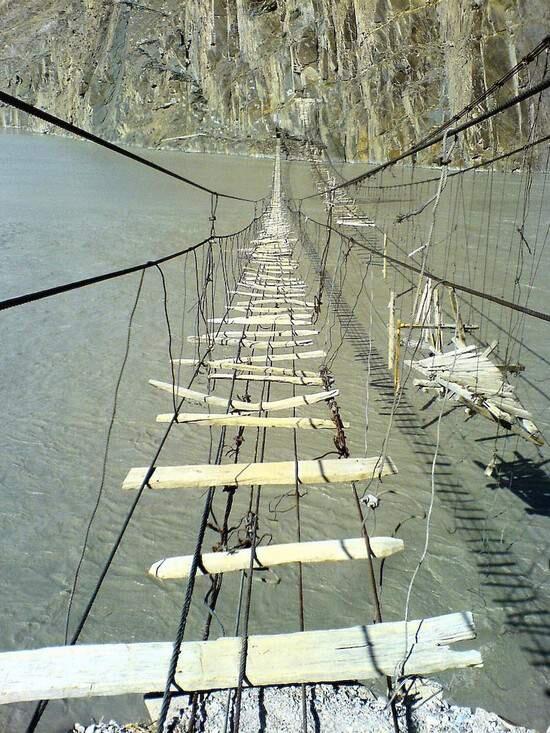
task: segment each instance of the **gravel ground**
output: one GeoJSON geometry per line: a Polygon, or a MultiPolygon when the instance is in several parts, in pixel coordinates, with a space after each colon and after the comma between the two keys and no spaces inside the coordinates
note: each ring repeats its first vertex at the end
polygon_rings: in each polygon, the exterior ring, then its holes
{"type": "MultiPolygon", "coordinates": [[[[315,733],[395,733],[385,699],[378,698],[365,687],[357,684],[344,684],[340,685],[320,684],[308,687],[308,731],[315,733]]],[[[402,733],[536,733],[533,729],[516,726],[485,710],[454,706],[442,699],[442,687],[433,682],[416,683],[406,705],[399,703],[398,711],[402,733]]],[[[302,730],[301,690],[299,686],[244,689],[239,731],[243,733],[295,733],[302,730]]],[[[198,710],[196,733],[221,733],[224,729],[227,692],[221,691],[209,694],[198,710]]],[[[153,726],[121,725],[111,721],[87,726],[76,724],[72,733],[140,733],[157,729],[153,726]]],[[[180,696],[172,703],[166,731],[172,733],[185,733],[189,719],[188,696],[180,696]]]]}

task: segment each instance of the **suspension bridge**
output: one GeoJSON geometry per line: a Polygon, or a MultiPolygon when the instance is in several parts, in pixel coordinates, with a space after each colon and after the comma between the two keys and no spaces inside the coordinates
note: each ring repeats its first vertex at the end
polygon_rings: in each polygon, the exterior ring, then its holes
{"type": "MultiPolygon", "coordinates": [[[[28,730],[36,729],[49,700],[132,694],[142,694],[160,733],[168,723],[171,700],[185,694],[195,720],[202,693],[227,689],[225,730],[239,731],[243,690],[248,687],[300,685],[304,730],[308,730],[307,691],[314,683],[380,679],[386,682],[395,730],[400,730],[395,703],[408,679],[454,669],[480,668],[484,663],[478,648],[456,649],[453,644],[476,639],[474,616],[468,607],[410,620],[408,603],[416,577],[429,551],[429,522],[435,495],[434,471],[439,442],[431,465],[431,493],[424,550],[411,578],[403,617],[386,620],[380,586],[381,566],[408,552],[402,538],[372,533],[368,520],[401,469],[388,453],[389,433],[407,405],[407,383],[438,400],[440,426],[444,403],[463,406],[468,419],[476,415],[498,430],[497,437],[513,434],[539,449],[545,439],[533,412],[521,399],[513,379],[525,370],[510,345],[521,336],[527,316],[548,322],[550,315],[533,307],[518,286],[526,254],[518,254],[515,272],[505,279],[500,293],[486,263],[481,284],[472,268],[467,282],[449,253],[458,223],[450,227],[445,254],[437,256],[437,211],[453,176],[476,168],[450,171],[453,149],[462,134],[530,98],[539,99],[549,84],[546,72],[530,89],[470,120],[475,104],[406,152],[409,157],[428,147],[441,145],[441,162],[436,176],[386,181],[383,173],[406,154],[347,181],[318,140],[277,139],[270,196],[253,202],[262,210],[242,232],[220,238],[215,231],[217,203],[225,193],[199,185],[211,199],[211,237],[165,258],[2,301],[3,310],[114,278],[141,272],[157,267],[165,284],[161,266],[171,259],[194,254],[197,285],[197,329],[187,340],[188,355],[170,353],[171,381],[149,380],[159,399],[158,423],[166,426],[166,434],[148,466],[129,467],[120,489],[135,497],[75,632],[63,646],[0,653],[0,704],[39,701],[28,730]],[[185,590],[174,641],[91,644],[77,643],[141,496],[147,492],[179,492],[199,507],[200,518],[191,554],[150,558],[149,578],[181,585],[185,590]],[[388,365],[377,386],[388,395],[388,431],[377,454],[352,456],[347,433],[355,427],[338,403],[347,385],[338,383],[331,369],[343,340],[348,338],[372,366],[383,361],[345,296],[346,268],[363,256],[387,288],[389,302],[384,324],[388,365]],[[306,627],[303,569],[308,565],[362,562],[369,601],[362,625],[316,629],[306,627]],[[297,567],[298,629],[292,632],[251,634],[249,628],[254,606],[254,580],[290,563],[297,567]],[[303,498],[306,491],[319,492],[322,502],[332,493],[347,491],[356,514],[355,537],[330,537],[319,526],[315,539],[303,540],[303,498]],[[303,211],[309,196],[297,200],[282,182],[281,147],[289,155],[304,153],[318,193],[310,195],[324,200],[327,221],[318,221],[303,211]],[[200,464],[164,465],[160,456],[168,434],[202,430],[211,438],[208,460],[200,464]],[[264,504],[282,496],[291,500],[297,533],[292,543],[262,534],[264,504]],[[211,638],[225,574],[239,573],[240,581],[234,633],[211,638]],[[197,577],[208,577],[207,614],[200,640],[186,640],[197,577]],[[380,208],[385,198],[413,188],[420,192],[409,209],[389,222],[380,208]],[[489,301],[511,315],[498,323],[509,339],[503,352],[488,334],[491,320],[483,308],[489,301]],[[287,452],[277,461],[266,461],[266,446],[279,430],[291,436],[287,452]],[[223,272],[224,311],[214,309],[216,266],[223,272]],[[301,434],[317,435],[316,452],[306,456],[298,448],[301,434]],[[329,312],[341,322],[342,340],[334,347],[329,312]],[[198,374],[206,376],[207,390],[193,388],[198,374]],[[195,251],[206,251],[200,273],[195,251]],[[314,272],[307,269],[305,254],[315,263],[314,272]],[[217,538],[208,548],[208,531],[217,538]],[[374,175],[380,176],[375,186],[367,182],[374,175]],[[361,195],[371,198],[363,208],[361,195]]],[[[526,176],[521,223],[515,234],[540,264],[542,232],[540,211],[536,238],[526,242],[534,148],[549,141],[537,132],[536,117],[528,141],[509,155],[522,156],[526,176]]],[[[60,120],[2,93],[0,99],[55,125],[60,120]]],[[[83,137],[139,163],[148,161],[88,133],[83,137]]],[[[484,471],[491,477],[496,469],[496,446],[484,471]]],[[[155,164],[156,172],[194,183],[155,164]]],[[[533,258],[529,280],[533,282],[538,266],[533,258]]],[[[65,131],[80,135],[79,129],[65,122],[65,131]]],[[[252,202],[249,198],[226,194],[230,200],[252,202]]]]}

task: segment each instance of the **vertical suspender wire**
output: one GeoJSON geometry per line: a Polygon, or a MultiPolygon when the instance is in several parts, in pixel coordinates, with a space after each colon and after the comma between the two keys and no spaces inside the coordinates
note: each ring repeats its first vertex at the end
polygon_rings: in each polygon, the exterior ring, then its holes
{"type": "Polygon", "coordinates": [[[136,295],[130,313],[128,324],[126,343],[121,366],[114,390],[112,410],[106,436],[99,488],[95,504],[87,524],[80,557],[77,565],[69,598],[65,624],[64,644],[67,645],[69,640],[69,630],[71,611],[81,569],[84,559],[91,529],[93,523],[99,507],[105,483],[111,438],[117,411],[119,393],[123,376],[129,355],[133,322],[142,290],[145,272],[143,269],[140,274],[136,295]]]}
{"type": "MultiPolygon", "coordinates": [[[[177,665],[184,636],[201,555],[202,546],[216,488],[212,485],[208,490],[199,527],[185,594],[177,631],[173,647],[157,728],[158,733],[163,733],[169,708],[171,687],[175,679],[177,665]]],[[[215,464],[219,465],[222,461],[226,429],[224,425],[221,430],[215,464]]],[[[234,372],[231,384],[226,414],[229,413],[235,388],[237,372],[234,372]]],[[[241,336],[237,349],[237,359],[239,358],[244,336],[241,336]]]]}

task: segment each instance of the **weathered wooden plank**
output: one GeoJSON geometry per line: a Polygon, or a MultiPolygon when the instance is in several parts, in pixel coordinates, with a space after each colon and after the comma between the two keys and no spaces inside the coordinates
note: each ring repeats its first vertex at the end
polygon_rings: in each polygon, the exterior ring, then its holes
{"type": "MultiPolygon", "coordinates": [[[[295,429],[335,429],[335,424],[332,420],[326,419],[306,417],[267,417],[227,414],[179,413],[177,417],[177,423],[189,423],[210,426],[226,426],[259,427],[295,429]]],[[[172,421],[173,413],[157,414],[157,422],[165,423],[172,421]]],[[[342,423],[345,428],[349,427],[349,423],[342,423]]]]}
{"type": "MultiPolygon", "coordinates": [[[[231,409],[239,412],[275,411],[314,404],[335,397],[339,394],[339,390],[330,390],[322,392],[292,397],[279,400],[255,403],[236,400],[231,400],[231,409]]],[[[171,394],[175,392],[176,396],[184,397],[191,402],[198,404],[208,404],[222,408],[229,409],[229,400],[213,395],[208,395],[176,385],[174,389],[173,384],[154,380],[148,380],[151,385],[161,390],[171,394]]]]}
{"type": "MultiPolygon", "coordinates": [[[[287,361],[292,361],[314,359],[321,359],[326,356],[326,352],[319,350],[313,350],[315,351],[303,352],[293,352],[281,354],[270,354],[268,357],[270,362],[287,361]]],[[[265,355],[261,356],[247,356],[246,361],[250,363],[265,363],[267,357],[265,355]]],[[[212,366],[223,367],[227,360],[228,359],[223,359],[212,363],[212,366]]]]}
{"type": "Polygon", "coordinates": [[[258,341],[250,342],[246,341],[243,345],[257,351],[266,350],[274,348],[291,348],[308,346],[314,343],[311,339],[294,339],[296,340],[282,341],[258,341]]]}
{"type": "Polygon", "coordinates": [[[287,376],[308,377],[318,377],[320,373],[313,371],[260,365],[252,365],[239,362],[228,362],[223,365],[223,368],[230,368],[236,371],[241,371],[249,373],[255,373],[262,374],[287,376]]]}
{"type": "MultiPolygon", "coordinates": [[[[230,310],[241,313],[246,313],[250,312],[253,317],[258,314],[287,315],[291,316],[295,313],[296,309],[291,306],[290,307],[286,304],[278,307],[276,306],[243,306],[233,305],[228,308],[230,310]]],[[[301,311],[301,314],[307,315],[311,318],[313,314],[313,311],[301,311]]]]}
{"type": "MultiPolygon", "coordinates": [[[[229,368],[238,371],[267,374],[282,375],[304,377],[318,377],[319,373],[314,371],[275,367],[262,365],[255,365],[239,362],[233,362],[229,360],[222,363],[223,368],[229,368]]],[[[202,362],[197,359],[177,359],[173,362],[185,365],[195,366],[202,362]]],[[[219,361],[205,361],[204,364],[213,368],[220,366],[219,361]]]]}
{"type": "Polygon", "coordinates": [[[319,377],[308,377],[279,375],[257,374],[240,374],[236,375],[220,373],[210,374],[208,378],[212,380],[229,380],[254,381],[271,382],[293,384],[305,386],[323,386],[323,379],[319,377]]]}
{"type": "Polygon", "coordinates": [[[239,293],[242,288],[248,288],[249,292],[244,293],[248,295],[252,292],[263,294],[281,294],[298,296],[299,295],[303,295],[305,291],[305,286],[291,286],[283,285],[277,286],[259,285],[255,285],[243,283],[239,283],[237,286],[239,293]]]}
{"type": "Polygon", "coordinates": [[[230,325],[275,325],[279,324],[290,325],[294,323],[303,324],[311,321],[311,314],[305,313],[295,313],[291,315],[270,315],[243,317],[235,317],[229,318],[223,317],[209,318],[207,322],[214,323],[224,323],[230,325]]]}
{"type": "MultiPolygon", "coordinates": [[[[157,467],[148,483],[150,489],[180,489],[203,488],[213,486],[289,485],[295,483],[297,471],[299,483],[306,485],[329,483],[338,483],[367,480],[397,473],[397,469],[390,457],[363,458],[301,460],[296,467],[295,461],[289,461],[216,465],[208,464],[157,467]]],[[[139,489],[149,469],[144,466],[130,469],[122,485],[123,490],[139,489]]]]}
{"type": "Polygon", "coordinates": [[[248,339],[243,339],[242,341],[238,338],[219,338],[214,342],[218,345],[223,346],[234,346],[242,343],[242,346],[246,348],[256,349],[258,350],[272,348],[276,349],[281,348],[288,348],[308,346],[312,344],[313,340],[305,338],[287,341],[286,340],[260,341],[256,341],[248,339]]]}
{"type": "MultiPolygon", "coordinates": [[[[254,556],[254,567],[259,569],[297,562],[304,563],[316,563],[368,559],[368,553],[364,537],[349,539],[329,540],[257,546],[254,556]]],[[[226,552],[203,553],[200,557],[199,574],[204,575],[230,572],[249,568],[251,559],[251,548],[247,548],[226,552]]],[[[161,580],[188,578],[192,565],[193,555],[170,557],[156,562],[150,567],[148,574],[161,580]]],[[[378,558],[385,558],[403,550],[404,544],[402,540],[389,537],[371,537],[370,546],[373,555],[378,558]]]]}
{"type": "Polygon", "coordinates": [[[251,302],[260,302],[267,299],[276,301],[277,302],[288,302],[290,298],[305,297],[304,293],[296,294],[289,294],[273,292],[269,293],[255,292],[239,290],[233,290],[232,293],[239,295],[248,297],[251,302]]]}
{"type": "Polygon", "coordinates": [[[283,330],[279,329],[273,330],[269,329],[264,331],[260,330],[226,331],[222,331],[218,332],[214,331],[198,336],[188,336],[186,340],[190,343],[207,343],[218,340],[224,341],[228,338],[240,338],[256,340],[259,339],[271,339],[274,337],[301,337],[305,336],[318,335],[320,331],[313,329],[303,329],[297,328],[295,329],[287,329],[283,330]]]}
{"type": "Polygon", "coordinates": [[[234,306],[227,306],[230,307],[247,307],[253,310],[259,307],[265,306],[266,304],[275,305],[282,303],[285,305],[296,305],[305,308],[312,308],[315,304],[310,301],[306,301],[292,298],[283,300],[278,300],[275,298],[270,297],[263,299],[258,299],[246,301],[239,301],[235,302],[234,306]]]}
{"type": "MultiPolygon", "coordinates": [[[[460,612],[432,618],[328,630],[249,637],[245,682],[255,686],[325,682],[377,678],[394,674],[397,667],[402,664],[401,675],[424,675],[449,669],[483,666],[479,651],[454,651],[447,645],[476,637],[471,612],[460,612]]],[[[0,654],[0,704],[45,699],[58,699],[156,692],[164,688],[173,648],[172,642],[64,646],[0,654]]],[[[238,686],[242,640],[238,637],[225,637],[212,641],[182,643],[175,680],[179,688],[186,691],[233,688],[238,686]]]]}

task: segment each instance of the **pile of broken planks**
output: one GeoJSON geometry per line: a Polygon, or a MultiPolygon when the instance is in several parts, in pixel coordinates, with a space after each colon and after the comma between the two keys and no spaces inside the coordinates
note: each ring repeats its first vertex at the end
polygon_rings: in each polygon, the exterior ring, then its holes
{"type": "Polygon", "coordinates": [[[415,379],[414,384],[424,390],[436,390],[443,396],[464,403],[469,415],[479,414],[518,434],[537,445],[544,445],[544,439],[542,434],[532,419],[531,413],[522,405],[515,392],[515,388],[506,379],[506,374],[515,369],[509,365],[497,365],[489,357],[498,344],[494,342],[487,347],[472,345],[456,345],[450,350],[443,352],[436,352],[431,356],[422,359],[406,362],[423,375],[424,379],[415,379]]]}
{"type": "MultiPolygon", "coordinates": [[[[322,350],[307,349],[318,333],[312,326],[312,304],[305,299],[305,283],[297,276],[298,264],[293,258],[293,244],[281,198],[279,164],[277,157],[272,198],[259,238],[250,242],[248,262],[237,287],[238,305],[230,306],[217,331],[197,337],[220,346],[239,344],[238,357],[214,359],[207,362],[209,381],[214,384],[234,377],[252,382],[269,380],[291,385],[317,389],[283,399],[252,402],[202,393],[176,386],[175,393],[189,403],[219,410],[215,412],[179,412],[175,421],[184,426],[230,426],[278,429],[335,431],[333,420],[307,416],[308,406],[334,400],[339,390],[324,388],[320,370],[325,354],[322,350]],[[302,364],[317,361],[317,368],[302,369],[302,364]],[[243,330],[221,330],[238,324],[243,330]],[[291,415],[272,416],[280,410],[291,415]],[[307,413],[296,417],[296,408],[307,413]]],[[[249,637],[245,679],[247,685],[272,685],[365,679],[393,675],[424,675],[449,669],[482,666],[479,651],[455,651],[448,645],[475,637],[473,618],[468,611],[431,618],[330,629],[249,637]]],[[[151,643],[84,645],[0,653],[0,703],[135,693],[151,695],[165,688],[173,643],[162,641],[151,643]]],[[[392,460],[384,457],[294,460],[274,462],[167,466],[156,467],[147,484],[151,490],[194,490],[198,499],[203,487],[230,487],[341,483],[349,484],[396,473],[392,460]]],[[[394,537],[362,537],[346,539],[320,538],[314,541],[258,546],[253,558],[251,548],[202,553],[199,574],[227,573],[252,567],[263,568],[289,563],[308,563],[365,561],[370,555],[383,559],[403,550],[403,541],[394,537]]],[[[181,692],[237,687],[243,640],[239,637],[225,637],[215,640],[182,642],[175,682],[181,692]]],[[[190,576],[192,555],[155,560],[148,574],[164,580],[180,580],[190,576]]],[[[147,468],[132,468],[123,482],[124,490],[136,490],[144,479],[147,468]]],[[[172,394],[175,385],[152,380],[151,385],[172,394]]],[[[172,414],[159,414],[159,422],[171,421],[172,414]]],[[[184,365],[196,364],[194,359],[186,359],[184,365]]]]}

